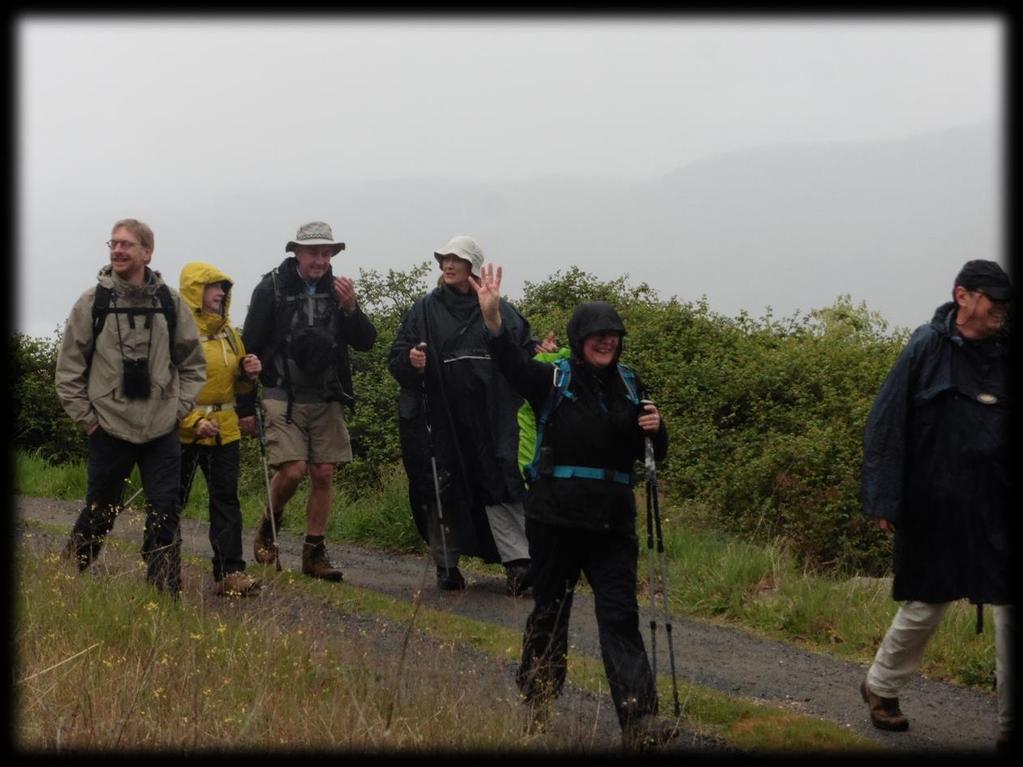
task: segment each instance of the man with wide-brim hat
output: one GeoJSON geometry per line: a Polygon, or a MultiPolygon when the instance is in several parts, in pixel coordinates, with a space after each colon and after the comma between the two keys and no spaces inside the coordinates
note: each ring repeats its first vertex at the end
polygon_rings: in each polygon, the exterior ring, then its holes
{"type": "Polygon", "coordinates": [[[263,407],[266,414],[266,444],[268,461],[276,470],[270,486],[269,508],[265,510],[254,543],[254,560],[266,565],[277,558],[275,534],[280,527],[286,503],[291,499],[305,475],[310,479],[302,569],[306,576],[340,582],[343,572],[329,560],[324,540],[333,492],[332,477],[337,464],[353,460],[343,404],[355,408],[348,347],[367,352],[376,340],[376,329],[360,308],[352,278],[333,275],[331,259],[346,248],[325,222],[315,221],[300,225],[294,238],[286,243],[285,252],[294,253],[266,275],[254,289],[242,332],[245,348],[262,360],[263,407]]]}
{"type": "Polygon", "coordinates": [[[345,248],[345,243],[334,240],[330,226],[323,222],[310,222],[299,227],[295,239],[288,242],[285,247],[285,252],[295,253],[300,246],[327,246],[331,248],[332,256],[336,255],[345,248]]]}

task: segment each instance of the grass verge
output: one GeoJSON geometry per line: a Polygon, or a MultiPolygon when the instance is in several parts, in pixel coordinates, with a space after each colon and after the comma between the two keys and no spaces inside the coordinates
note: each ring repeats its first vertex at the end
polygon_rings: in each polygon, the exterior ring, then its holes
{"type": "MultiPolygon", "coordinates": [[[[898,606],[890,597],[890,580],[866,578],[836,578],[800,570],[782,544],[758,546],[688,524],[684,509],[664,508],[664,533],[670,595],[674,613],[746,628],[767,637],[792,642],[804,648],[864,663],[870,662],[898,606]]],[[[327,534],[329,538],[405,552],[426,550],[408,513],[406,478],[397,464],[385,472],[386,481],[377,493],[352,500],[337,492],[327,534]]],[[[921,670],[930,677],[993,691],[995,655],[993,629],[976,635],[973,606],[958,602],[951,607],[925,652],[921,670]]],[[[79,500],[86,494],[84,465],[53,466],[33,454],[17,452],[14,493],[79,500]]],[[[255,492],[252,481],[242,482],[241,500],[246,528],[255,527],[265,501],[261,465],[255,492]]],[[[290,503],[282,528],[297,534],[303,533],[307,483],[303,483],[290,503]]],[[[185,517],[206,520],[208,499],[202,476],[196,477],[185,517]]],[[[641,545],[639,571],[642,585],[647,577],[645,522],[640,514],[638,534],[641,545]]],[[[466,559],[466,569],[499,574],[500,567],[466,559]]],[[[993,627],[991,608],[985,607],[985,625],[993,627]]],[[[138,476],[133,474],[128,495],[138,487],[138,476]]],[[[255,470],[245,465],[242,472],[255,470]]]]}

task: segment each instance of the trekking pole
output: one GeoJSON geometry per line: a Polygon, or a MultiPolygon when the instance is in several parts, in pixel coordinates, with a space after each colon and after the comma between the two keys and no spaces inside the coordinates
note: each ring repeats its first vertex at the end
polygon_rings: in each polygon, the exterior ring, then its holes
{"type": "Polygon", "coordinates": [[[191,444],[192,447],[195,452],[187,481],[181,494],[180,501],[181,511],[183,514],[184,508],[188,502],[193,484],[199,461],[199,449],[197,443],[199,438],[197,434],[191,444]]]}
{"type": "MultiPolygon", "coordinates": [[[[660,566],[660,583],[662,594],[662,606],[672,683],[674,715],[680,717],[680,705],[678,693],[675,661],[672,638],[672,625],[668,601],[669,591],[658,496],[656,474],[656,465],[653,442],[651,436],[645,436],[645,455],[648,532],[648,548],[652,554],[653,547],[650,543],[650,521],[652,516],[657,540],[657,550],[660,566]]],[[[655,606],[654,587],[651,583],[651,602],[655,606]]],[[[653,405],[650,400],[642,400],[641,405],[653,405]]],[[[655,624],[655,618],[651,623],[652,631],[655,624]]]]}
{"type": "MultiPolygon", "coordinates": [[[[450,568],[446,542],[439,477],[434,446],[431,420],[424,369],[423,376],[420,380],[427,440],[427,446],[430,456],[436,501],[438,524],[440,530],[446,577],[450,579],[450,568]]],[[[425,352],[427,345],[425,341],[416,345],[416,349],[425,352]]]]}
{"type": "Polygon", "coordinates": [[[652,494],[650,481],[651,475],[651,457],[652,441],[647,437],[646,442],[646,519],[648,562],[648,587],[650,599],[650,617],[649,624],[651,640],[652,673],[655,679],[657,674],[656,611],[656,601],[655,594],[656,588],[655,565],[654,536],[654,526],[652,506],[652,494]]]}
{"type": "Polygon", "coordinates": [[[282,569],[280,561],[275,518],[272,503],[272,498],[265,439],[265,434],[262,413],[262,399],[258,398],[256,403],[255,412],[257,424],[257,431],[263,467],[267,500],[267,507],[269,514],[273,539],[273,546],[276,571],[280,573],[282,569]]]}
{"type": "Polygon", "coordinates": [[[124,509],[125,508],[129,507],[134,500],[142,493],[144,488],[140,486],[136,491],[128,500],[123,502],[121,505],[124,509]]]}

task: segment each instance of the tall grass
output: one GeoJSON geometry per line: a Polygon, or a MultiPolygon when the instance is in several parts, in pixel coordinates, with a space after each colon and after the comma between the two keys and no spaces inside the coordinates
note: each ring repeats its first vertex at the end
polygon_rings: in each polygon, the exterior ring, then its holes
{"type": "MultiPolygon", "coordinates": [[[[498,700],[469,673],[452,675],[449,670],[462,659],[432,649],[405,666],[398,680],[373,638],[336,637],[316,628],[315,621],[295,621],[267,599],[248,612],[228,603],[178,603],[144,584],[140,565],[116,572],[107,567],[82,578],[55,554],[39,554],[21,546],[18,554],[15,635],[18,663],[13,672],[17,714],[13,740],[23,750],[53,752],[130,749],[349,749],[359,751],[386,749],[503,750],[522,742],[521,723],[513,700],[498,700]]],[[[110,540],[104,559],[114,558],[118,543],[110,540]]]]}
{"type": "MultiPolygon", "coordinates": [[[[664,520],[664,543],[669,571],[668,580],[672,604],[678,613],[743,626],[773,638],[796,642],[801,646],[865,663],[870,662],[899,605],[891,599],[891,578],[837,578],[800,568],[781,540],[767,546],[757,545],[702,528],[698,520],[690,527],[684,510],[669,510],[664,520]]],[[[925,652],[921,670],[932,677],[993,690],[995,651],[992,608],[985,607],[986,631],[978,636],[975,631],[975,607],[964,602],[953,603],[925,652]]],[[[640,579],[646,586],[645,520],[640,520],[640,579]]]]}

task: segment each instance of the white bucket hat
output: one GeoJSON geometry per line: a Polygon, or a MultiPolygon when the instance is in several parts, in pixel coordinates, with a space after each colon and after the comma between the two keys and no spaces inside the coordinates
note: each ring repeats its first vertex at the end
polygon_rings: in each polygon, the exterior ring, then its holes
{"type": "Polygon", "coordinates": [[[334,240],[330,226],[326,223],[317,221],[304,224],[299,227],[295,239],[287,243],[285,252],[295,252],[295,248],[300,245],[330,245],[333,249],[333,256],[345,248],[345,244],[334,240]]]}
{"type": "Polygon", "coordinates": [[[433,253],[439,264],[444,256],[452,255],[458,258],[469,262],[471,274],[476,277],[481,277],[480,269],[484,260],[482,249],[478,243],[471,237],[463,235],[459,235],[452,238],[445,247],[433,253]]]}

